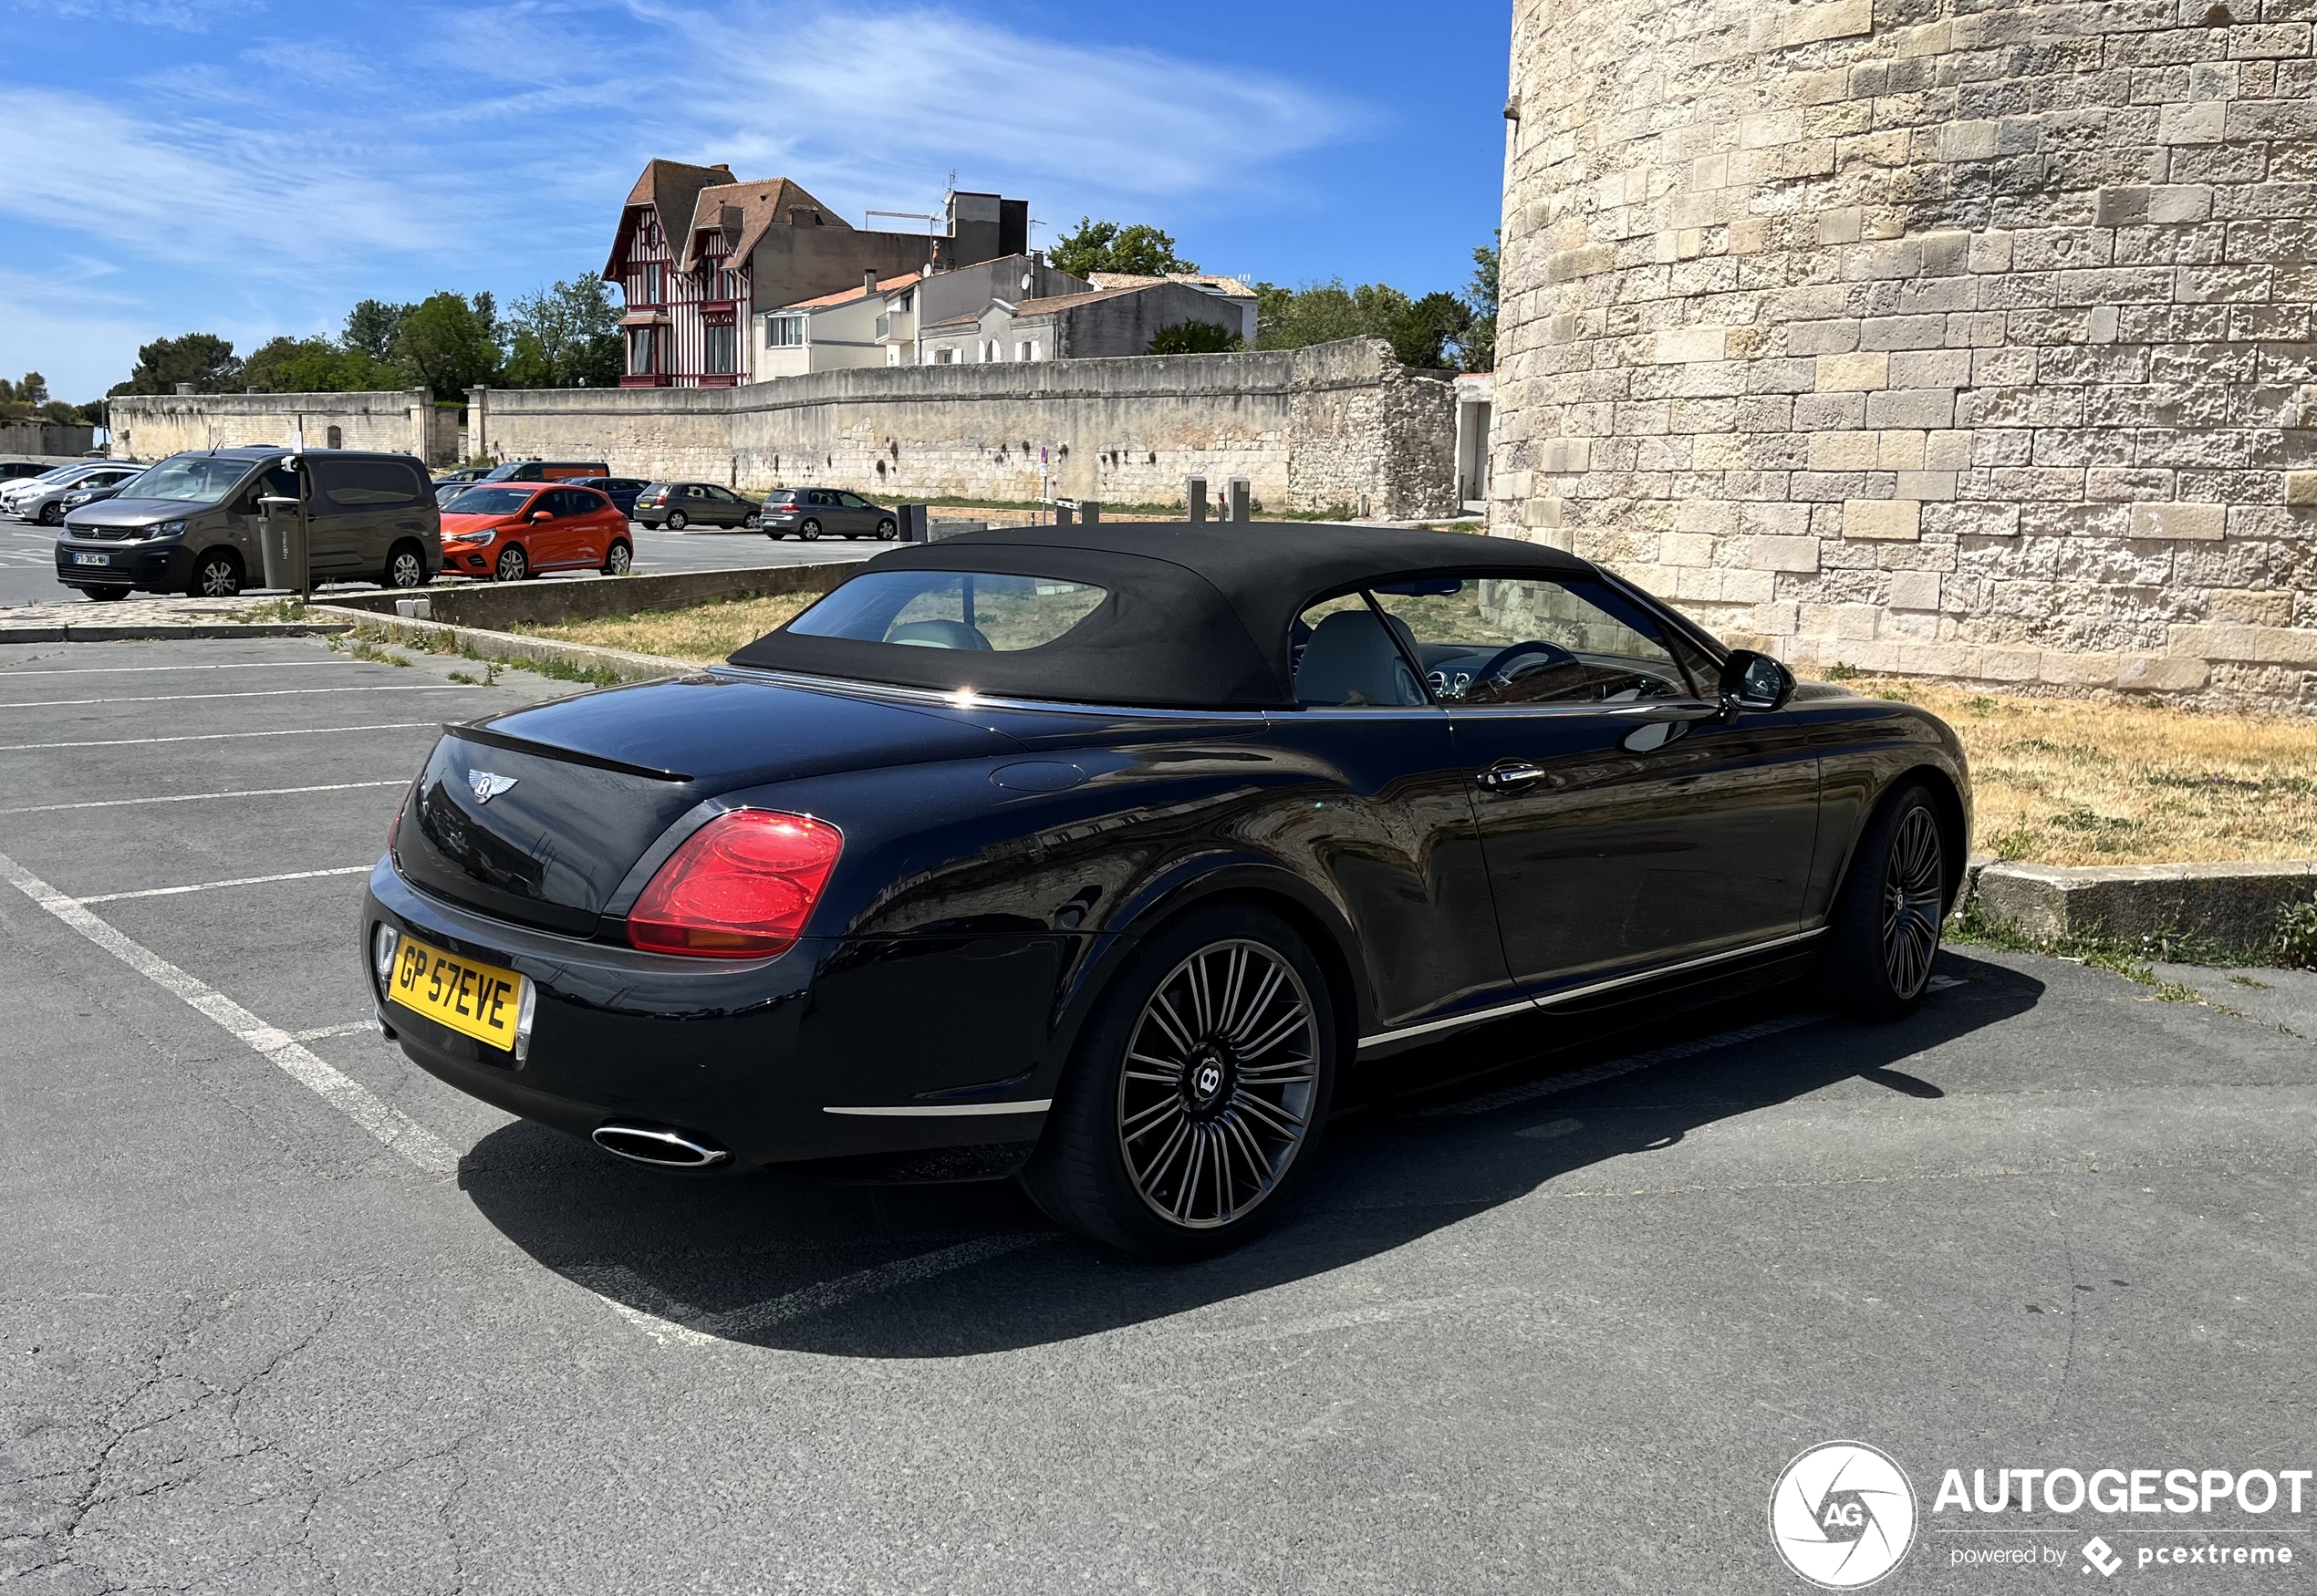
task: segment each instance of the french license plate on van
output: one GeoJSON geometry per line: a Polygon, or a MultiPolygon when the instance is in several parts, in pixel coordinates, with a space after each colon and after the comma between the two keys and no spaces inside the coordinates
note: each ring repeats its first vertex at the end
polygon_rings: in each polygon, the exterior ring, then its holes
{"type": "Polygon", "coordinates": [[[525,978],[511,970],[449,954],[405,934],[399,941],[390,993],[392,1001],[493,1047],[512,1052],[514,1047],[525,978]]]}
{"type": "Polygon", "coordinates": [[[108,566],[111,562],[109,554],[99,553],[87,553],[74,552],[71,556],[73,565],[86,566],[108,566]]]}

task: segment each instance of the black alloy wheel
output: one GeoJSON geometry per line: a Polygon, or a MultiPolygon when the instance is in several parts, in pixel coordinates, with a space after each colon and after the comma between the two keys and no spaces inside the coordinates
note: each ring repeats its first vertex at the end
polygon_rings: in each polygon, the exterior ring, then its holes
{"type": "Polygon", "coordinates": [[[186,595],[192,597],[231,597],[238,595],[243,585],[243,571],[239,558],[231,550],[216,549],[203,554],[194,562],[187,581],[186,595]]]}
{"type": "Polygon", "coordinates": [[[1947,842],[1931,793],[1918,781],[1906,783],[1886,801],[1864,833],[1830,920],[1826,969],[1830,1001],[1864,1018],[1894,1019],[1914,1009],[1927,989],[1940,944],[1948,894],[1947,842]]]}
{"type": "Polygon", "coordinates": [[[1023,1179],[1034,1198],[1055,1219],[1124,1250],[1158,1259],[1186,1261],[1241,1244],[1273,1220],[1284,1206],[1282,1195],[1311,1167],[1335,1080],[1335,1016],[1325,977],[1308,947],[1277,917],[1252,906],[1224,905],[1190,914],[1148,938],[1106,994],[1061,1084],[1043,1136],[1023,1179]]]}
{"type": "Polygon", "coordinates": [[[501,552],[497,558],[493,573],[494,580],[502,582],[514,582],[524,580],[530,572],[526,551],[520,544],[509,543],[501,552]]]}
{"type": "Polygon", "coordinates": [[[381,579],[381,586],[390,589],[413,589],[428,585],[430,578],[423,550],[418,544],[406,541],[396,544],[390,552],[381,579]]]}
{"type": "Polygon", "coordinates": [[[799,538],[805,542],[817,541],[821,534],[821,525],[817,519],[806,518],[799,523],[798,533],[799,538]]]}
{"type": "Polygon", "coordinates": [[[625,539],[615,539],[608,545],[601,570],[602,575],[617,576],[628,574],[632,567],[632,552],[629,544],[625,539]]]}
{"type": "Polygon", "coordinates": [[[681,532],[688,524],[688,517],[681,510],[669,512],[664,523],[666,530],[672,532],[681,532]]]}
{"type": "Polygon", "coordinates": [[[762,524],[762,516],[760,511],[751,510],[744,514],[741,523],[742,527],[748,530],[758,530],[762,524]]]}
{"type": "Polygon", "coordinates": [[[898,537],[898,526],[895,519],[889,518],[880,518],[877,524],[875,535],[879,541],[892,541],[898,537]]]}

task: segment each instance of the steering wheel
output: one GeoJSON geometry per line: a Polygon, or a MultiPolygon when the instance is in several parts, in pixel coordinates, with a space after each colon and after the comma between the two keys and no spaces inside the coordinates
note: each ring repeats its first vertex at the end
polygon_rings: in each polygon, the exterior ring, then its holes
{"type": "Polygon", "coordinates": [[[1575,662],[1575,656],[1564,648],[1541,640],[1527,640],[1509,646],[1494,655],[1476,675],[1476,680],[1501,684],[1535,670],[1575,662]],[[1540,656],[1537,660],[1518,671],[1510,668],[1512,662],[1528,655],[1540,656]]]}

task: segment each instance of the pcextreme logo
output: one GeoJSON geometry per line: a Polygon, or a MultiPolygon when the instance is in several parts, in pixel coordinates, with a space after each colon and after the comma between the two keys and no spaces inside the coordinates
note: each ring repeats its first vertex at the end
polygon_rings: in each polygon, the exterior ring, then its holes
{"type": "Polygon", "coordinates": [[[1862,1442],[1834,1441],[1813,1446],[1792,1459],[1779,1477],[1771,1497],[1769,1518],[1772,1540],[1783,1560],[1801,1578],[1827,1590],[1848,1591],[1872,1585],[1896,1568],[1911,1546],[1917,1529],[1917,1498],[1905,1474],[1889,1456],[1862,1442]]]}

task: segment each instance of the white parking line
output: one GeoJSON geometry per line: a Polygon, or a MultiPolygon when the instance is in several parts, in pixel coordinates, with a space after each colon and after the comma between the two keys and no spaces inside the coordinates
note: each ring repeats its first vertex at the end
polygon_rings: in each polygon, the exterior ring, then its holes
{"type": "Polygon", "coordinates": [[[187,673],[200,671],[240,669],[286,669],[324,668],[349,668],[371,662],[349,659],[291,660],[270,662],[240,662],[147,667],[98,667],[33,668],[0,670],[0,679],[61,674],[187,673]]]}
{"type": "Polygon", "coordinates": [[[179,895],[232,887],[369,873],[374,866],[370,865],[353,865],[217,881],[199,884],[86,896],[72,900],[83,905],[179,895]]]}
{"type": "MultiPolygon", "coordinates": [[[[34,700],[19,702],[0,702],[0,710],[55,707],[82,707],[90,705],[198,700],[202,701],[281,696],[307,696],[336,693],[448,690],[471,690],[466,684],[444,683],[401,685],[370,685],[351,687],[261,690],[218,693],[132,696],[68,700],[34,700]]],[[[7,679],[0,674],[0,682],[7,679]]]]}
{"type": "Polygon", "coordinates": [[[315,1028],[289,1033],[292,1040],[300,1043],[360,1033],[376,1033],[377,1028],[376,1021],[363,1021],[315,1028]]]}
{"type": "Polygon", "coordinates": [[[309,729],[290,729],[124,739],[55,741],[0,746],[0,752],[82,748],[130,746],[237,739],[296,736],[347,732],[366,732],[437,727],[441,722],[428,721],[309,729]]]}
{"type": "Polygon", "coordinates": [[[812,1284],[760,1302],[710,1315],[667,1295],[626,1265],[572,1270],[572,1277],[656,1341],[701,1346],[743,1338],[874,1294],[1028,1248],[1044,1238],[1016,1235],[982,1238],[812,1284]]]}
{"type": "Polygon", "coordinates": [[[1571,1073],[1510,1088],[1462,1102],[1423,1110],[1419,1117],[1475,1114],[1620,1076],[1659,1064],[1697,1055],[1821,1022],[1831,1016],[1822,1012],[1811,1012],[1752,1024],[1688,1042],[1651,1050],[1571,1073]]]}
{"type": "Polygon", "coordinates": [[[20,814],[262,796],[294,794],[371,788],[408,786],[406,779],[174,795],[134,799],[79,802],[0,809],[0,815],[20,814]]]}
{"type": "Polygon", "coordinates": [[[290,1034],[268,1025],[220,992],[130,938],[2,853],[0,875],[38,907],[210,1019],[358,1124],[386,1146],[430,1175],[449,1176],[457,1170],[458,1155],[440,1138],[316,1056],[290,1034]]]}

